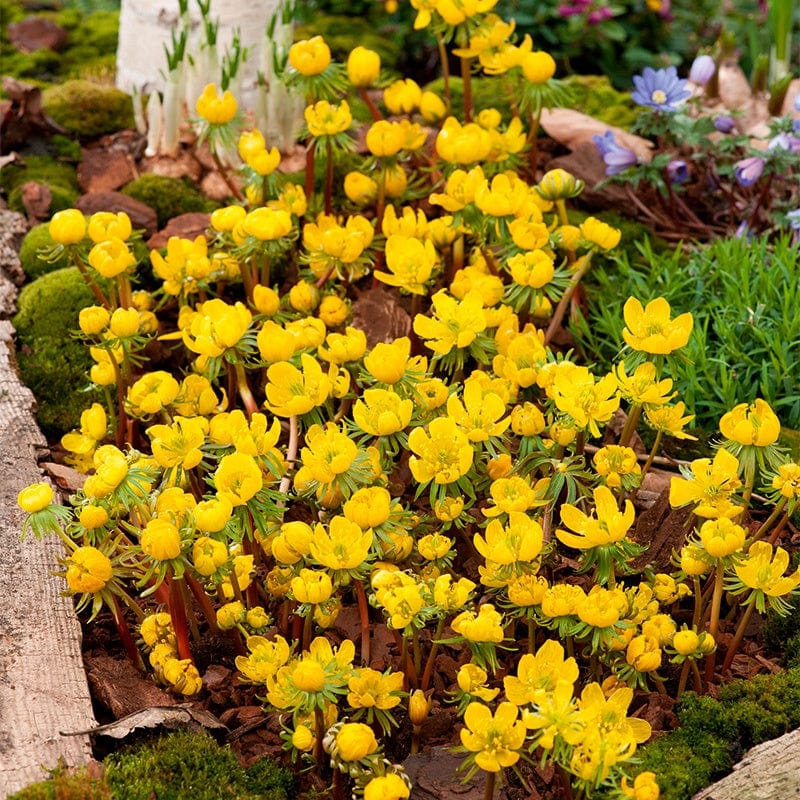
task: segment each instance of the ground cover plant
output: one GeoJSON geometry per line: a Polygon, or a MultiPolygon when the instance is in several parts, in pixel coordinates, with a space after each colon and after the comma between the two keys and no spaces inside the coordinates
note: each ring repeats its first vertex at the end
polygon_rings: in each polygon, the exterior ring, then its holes
{"type": "MultiPolygon", "coordinates": [[[[383,82],[378,54],[360,46],[338,64],[321,36],[291,46],[283,78],[305,98],[305,172],[285,174],[280,152],[244,123],[233,93],[210,83],[195,102],[200,135],[232,190],[231,202],[212,212],[207,236],[171,240],[141,265],[130,219],[123,213],[60,211],[51,219],[45,259],[71,261],[93,297],[79,315],[77,335],[91,354],[90,381],[105,400],[92,403],[61,443],[87,481],[61,507],[45,482],[20,493],[28,534],[60,536],[65,548],[60,570],[79,609],[92,618],[107,609],[130,661],[178,694],[191,698],[205,691],[196,652],[210,633],[227,642],[239,677],[281,721],[285,749],[298,769],[309,767],[332,797],[407,798],[411,785],[390,741],[402,725],[413,752],[433,707],[455,708],[464,775],[484,773],[487,799],[504,780],[525,786],[550,769],[552,796],[658,797],[660,776],[634,760],[653,730],[641,714],[653,695],[667,705],[691,689],[702,695],[730,676],[754,613],[786,613],[800,577],[786,547],[800,489],[800,465],[779,442],[781,414],[794,407],[769,376],[751,396],[717,404],[714,448],[684,465],[669,483],[669,504],[686,512],[666,558],[656,558],[637,524],[639,494],[665,439],[691,441],[693,417],[679,388],[701,405],[683,358],[713,345],[697,337],[700,311],[682,293],[654,292],[644,280],[584,338],[619,335],[583,359],[563,335],[593,264],[620,249],[621,231],[598,216],[571,217],[584,182],[561,168],[538,173],[541,114],[569,95],[552,57],[492,12],[492,3],[418,5],[418,24],[452,47],[461,66],[464,118],[448,115],[449,77],[439,96],[410,79],[383,82]],[[472,109],[472,71],[491,75],[514,114],[472,109]],[[384,296],[384,316],[400,320],[401,332],[351,324],[362,293],[384,296]],[[337,617],[354,608],[359,623],[355,640],[331,633],[337,617]],[[390,660],[373,668],[378,628],[394,641],[390,660]],[[367,119],[356,125],[349,102],[357,95],[367,119]]],[[[756,197],[762,251],[796,277],[797,243],[773,234],[791,229],[796,192],[788,181],[773,206],[756,197]]],[[[688,89],[667,70],[642,75],[637,89],[652,126],[676,126],[688,89]]],[[[796,167],[795,138],[789,131],[773,162],[776,183],[796,167]]],[[[607,165],[618,153],[602,135],[598,146],[607,165]]],[[[674,181],[652,182],[674,201],[674,181]]]]}

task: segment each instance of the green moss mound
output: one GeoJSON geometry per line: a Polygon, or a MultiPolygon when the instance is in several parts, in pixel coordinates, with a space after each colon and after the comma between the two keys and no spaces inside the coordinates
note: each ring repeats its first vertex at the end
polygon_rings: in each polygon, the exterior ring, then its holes
{"type": "Polygon", "coordinates": [[[39,256],[39,251],[44,248],[50,248],[56,245],[49,233],[49,225],[45,223],[33,227],[24,238],[20,250],[20,263],[27,277],[32,280],[52,271],[70,266],[70,259],[65,251],[53,262],[46,261],[39,256]]]}
{"type": "Polygon", "coordinates": [[[111,800],[112,796],[107,784],[101,779],[90,777],[87,772],[86,767],[72,772],[57,768],[49,779],[30,786],[15,794],[10,796],[9,800],[111,800]]]}
{"type": "Polygon", "coordinates": [[[566,78],[564,82],[570,90],[572,97],[569,107],[607,123],[628,130],[637,118],[638,113],[629,93],[616,91],[607,76],[574,75],[566,78]]]}
{"type": "Polygon", "coordinates": [[[81,309],[94,303],[94,298],[76,267],[68,267],[45,274],[23,288],[19,298],[19,311],[12,321],[17,333],[18,344],[17,355],[21,379],[31,390],[38,400],[37,421],[47,437],[55,438],[78,426],[81,412],[95,400],[101,400],[100,392],[85,392],[88,381],[87,373],[93,362],[86,346],[71,338],[71,332],[77,329],[78,314],[81,309]]]}
{"type": "Polygon", "coordinates": [[[49,156],[37,155],[26,155],[21,163],[13,163],[6,166],[0,172],[0,186],[9,194],[15,189],[27,181],[35,181],[45,183],[50,186],[56,185],[77,193],[79,189],[77,178],[76,167],[72,164],[57,160],[49,156]]]}
{"type": "Polygon", "coordinates": [[[170,177],[151,174],[146,174],[129,183],[122,189],[123,193],[146,204],[156,211],[160,228],[165,226],[170,219],[183,213],[196,212],[211,212],[219,205],[204,196],[195,185],[188,181],[170,177]]]}
{"type": "Polygon", "coordinates": [[[160,800],[288,800],[294,797],[292,774],[269,759],[263,759],[244,770],[228,747],[220,747],[209,735],[180,732],[165,737],[153,743],[111,755],[105,760],[106,780],[115,799],[122,800],[150,800],[156,796],[160,800]]]}
{"type": "Polygon", "coordinates": [[[130,96],[115,88],[101,85],[87,80],[67,80],[64,84],[45,89],[43,93],[43,103],[46,113],[57,123],[69,131],[79,136],[90,137],[134,127],[133,109],[130,96]]]}
{"type": "Polygon", "coordinates": [[[648,770],[655,772],[658,777],[662,800],[683,800],[728,773],[745,751],[762,742],[778,737],[800,725],[800,668],[792,668],[788,672],[771,675],[759,675],[747,681],[736,681],[721,688],[719,699],[688,694],[682,699],[678,712],[680,728],[637,751],[637,772],[648,770]]]}

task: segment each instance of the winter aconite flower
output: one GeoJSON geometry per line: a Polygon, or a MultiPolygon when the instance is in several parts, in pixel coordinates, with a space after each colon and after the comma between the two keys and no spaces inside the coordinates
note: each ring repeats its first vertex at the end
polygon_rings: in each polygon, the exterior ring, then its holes
{"type": "Polygon", "coordinates": [[[687,80],[678,78],[677,70],[673,65],[665,69],[654,70],[650,67],[645,67],[641,76],[634,76],[633,81],[636,88],[632,95],[633,101],[639,105],[651,107],[659,111],[672,113],[676,111],[679,105],[691,95],[691,91],[686,88],[687,80]]]}
{"type": "Polygon", "coordinates": [[[622,308],[626,326],[622,332],[625,342],[635,350],[661,355],[668,354],[686,345],[692,332],[693,320],[691,313],[685,313],[677,316],[674,320],[670,318],[671,311],[668,301],[662,297],[656,298],[643,307],[640,301],[634,297],[630,297],[622,308]]]}
{"type": "Polygon", "coordinates": [[[743,445],[754,445],[760,447],[765,447],[776,442],[780,433],[780,421],[767,402],[762,399],[756,399],[754,404],[743,403],[736,406],[722,417],[719,424],[721,433],[728,439],[743,445]]]}
{"type": "Polygon", "coordinates": [[[474,759],[477,766],[488,772],[497,772],[516,763],[520,757],[520,753],[526,734],[526,726],[518,717],[519,710],[513,703],[505,702],[499,704],[494,715],[489,707],[480,702],[472,702],[467,707],[464,717],[465,727],[460,734],[462,745],[469,751],[475,754],[474,759]]]}
{"type": "Polygon", "coordinates": [[[202,118],[212,125],[223,125],[231,121],[235,117],[237,109],[237,101],[229,89],[220,95],[215,84],[211,83],[206,85],[203,91],[196,101],[195,109],[202,118]]]}

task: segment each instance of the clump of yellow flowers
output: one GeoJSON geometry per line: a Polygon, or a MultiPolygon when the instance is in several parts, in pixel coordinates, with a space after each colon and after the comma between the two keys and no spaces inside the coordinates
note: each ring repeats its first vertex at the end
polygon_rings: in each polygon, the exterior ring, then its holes
{"type": "Polygon", "coordinates": [[[379,55],[359,46],[342,66],[320,36],[293,44],[284,76],[306,95],[307,174],[303,187],[281,170],[281,154],[256,130],[240,130],[235,97],[207,86],[196,104],[210,138],[241,156],[239,201],[214,212],[207,236],[175,238],[149,255],[158,290],[137,292],[136,234],[125,214],[60,212],[51,219],[52,256],[67,252],[90,285],[95,301],[75,323],[95,362],[87,379],[105,390],[108,403],[92,405],[61,443],[87,480],[63,508],[44,482],[21,489],[26,531],[63,539],[65,584],[81,609],[109,607],[130,657],[142,663],[128,620],[133,615],[155,678],[187,696],[204,691],[193,654],[205,631],[224,632],[239,648],[234,667],[281,717],[287,748],[350,775],[365,800],[406,798],[411,790],[401,768],[385,759],[379,738],[408,723],[416,743],[432,708],[454,701],[464,724],[458,734],[468,772],[485,771],[489,798],[499,775],[530,760],[553,764],[587,797],[601,787],[623,797],[658,798],[657,775],[630,775],[630,759],[652,731],[637,715],[645,688],[681,694],[691,676],[698,691],[716,678],[715,650],[725,615],[738,620],[720,672],[728,670],[752,614],[771,606],[781,613],[800,582],[777,538],[800,498],[800,469],[778,445],[779,422],[764,400],[735,408],[719,422],[723,439],[714,455],[695,459],[671,480],[669,502],[693,512],[673,561],[647,568],[648,544],[637,532],[636,499],[665,436],[686,440],[692,418],[673,390],[671,363],[692,334],[693,320],[658,297],[631,298],[624,304],[619,362],[605,375],[551,345],[592,258],[619,247],[620,232],[594,216],[574,225],[565,205],[584,185],[562,169],[537,175],[534,155],[540,110],[561,96],[553,59],[493,13],[494,0],[413,0],[417,26],[456,44],[456,57],[508,87],[517,100],[510,120],[493,108],[475,112],[465,80],[465,120],[450,115],[449,99],[425,92],[409,78],[381,87],[379,55]],[[402,335],[378,338],[352,305],[373,280],[409,311],[402,335]],[[370,108],[359,156],[348,90],[356,89],[370,108]],[[766,493],[774,508],[760,528],[746,523],[754,488],[766,493]],[[335,628],[338,616],[350,606],[359,627],[358,645],[335,628]],[[178,370],[150,360],[154,339],[173,349],[178,370]],[[394,648],[373,660],[375,627],[384,625],[394,648]],[[439,673],[437,658],[444,648],[460,663],[456,674],[439,673]],[[326,162],[315,182],[314,155],[326,162]]]}

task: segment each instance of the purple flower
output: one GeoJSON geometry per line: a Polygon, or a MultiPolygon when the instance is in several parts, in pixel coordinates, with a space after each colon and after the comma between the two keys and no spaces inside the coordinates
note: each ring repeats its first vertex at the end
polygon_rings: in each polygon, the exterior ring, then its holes
{"type": "Polygon", "coordinates": [[[735,120],[729,115],[722,115],[715,118],[714,123],[716,130],[722,133],[729,133],[735,129],[735,120]]]}
{"type": "Polygon", "coordinates": [[[587,21],[592,25],[601,23],[602,22],[613,17],[614,13],[610,7],[603,6],[590,12],[587,17],[587,21]]]}
{"type": "Polygon", "coordinates": [[[770,140],[767,146],[767,151],[782,150],[791,150],[792,145],[791,138],[785,133],[779,133],[770,140]]]}
{"type": "Polygon", "coordinates": [[[701,55],[696,57],[690,69],[688,80],[700,86],[705,86],[713,76],[716,70],[716,64],[713,58],[708,55],[701,55]]]}
{"type": "Polygon", "coordinates": [[[735,176],[738,183],[744,187],[748,187],[754,184],[760,177],[763,171],[765,164],[765,159],[761,157],[755,156],[740,160],[735,166],[735,176]]]}
{"type": "Polygon", "coordinates": [[[636,88],[632,95],[633,101],[639,105],[651,107],[663,112],[676,112],[678,104],[685,100],[691,95],[691,91],[685,88],[687,83],[686,79],[678,79],[676,67],[671,66],[665,69],[655,70],[649,67],[645,67],[642,74],[633,77],[633,81],[636,88]]]}
{"type": "Polygon", "coordinates": [[[636,153],[629,149],[616,143],[613,131],[607,130],[603,136],[596,134],[591,137],[606,165],[606,176],[612,176],[618,174],[637,163],[638,159],[636,153]]]}
{"type": "Polygon", "coordinates": [[[672,183],[681,184],[685,182],[689,177],[689,165],[683,160],[674,159],[668,163],[666,169],[668,178],[672,183]]]}
{"type": "Polygon", "coordinates": [[[787,213],[787,219],[789,222],[791,228],[795,231],[800,231],[800,208],[799,208],[787,213]]]}

